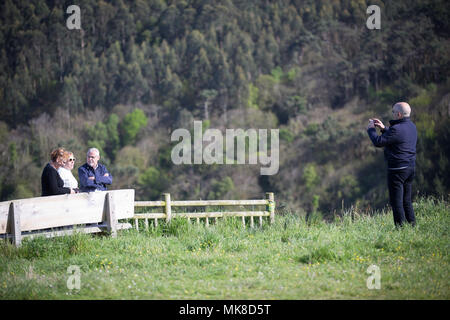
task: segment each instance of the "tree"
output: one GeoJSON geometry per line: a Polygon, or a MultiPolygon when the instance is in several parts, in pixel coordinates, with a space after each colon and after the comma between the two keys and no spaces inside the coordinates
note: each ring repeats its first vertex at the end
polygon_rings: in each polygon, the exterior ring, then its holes
{"type": "Polygon", "coordinates": [[[68,76],[64,78],[63,91],[62,89],[60,100],[62,105],[72,114],[78,113],[84,109],[83,101],[78,91],[77,84],[75,80],[72,76],[68,76]]]}
{"type": "Polygon", "coordinates": [[[204,108],[204,118],[205,120],[209,120],[209,115],[208,106],[211,101],[214,100],[217,95],[217,91],[213,89],[205,89],[207,90],[203,90],[200,95],[204,100],[203,104],[204,108]]]}
{"type": "Polygon", "coordinates": [[[194,56],[194,58],[190,67],[190,71],[191,79],[195,84],[196,82],[196,87],[202,88],[203,87],[208,87],[208,85],[211,80],[212,67],[208,57],[208,55],[205,49],[201,48],[198,54],[194,56]]]}
{"type": "Polygon", "coordinates": [[[104,149],[107,143],[108,138],[108,134],[107,129],[104,123],[100,122],[98,122],[92,127],[88,127],[87,130],[87,134],[89,138],[88,137],[87,143],[90,147],[94,147],[98,149],[100,152],[100,154],[103,154],[105,150],[104,149]]]}
{"type": "Polygon", "coordinates": [[[222,199],[227,197],[235,188],[233,181],[230,177],[227,176],[220,180],[213,179],[211,185],[211,190],[208,194],[207,198],[213,200],[222,199]]]}
{"type": "Polygon", "coordinates": [[[167,176],[155,167],[152,166],[147,169],[139,176],[138,181],[139,184],[142,189],[142,195],[144,199],[153,200],[159,198],[166,189],[168,185],[168,181],[167,176]]]}
{"type": "Polygon", "coordinates": [[[309,192],[313,190],[317,185],[319,181],[319,179],[318,175],[316,171],[316,167],[314,163],[308,163],[305,167],[303,171],[303,178],[305,185],[307,191],[309,192]]]}
{"type": "Polygon", "coordinates": [[[119,125],[119,118],[116,114],[112,113],[108,118],[105,125],[108,136],[107,142],[105,146],[105,151],[112,160],[114,160],[116,156],[116,154],[120,147],[120,139],[118,127],[119,125]]]}
{"type": "Polygon", "coordinates": [[[122,142],[122,146],[135,143],[136,137],[140,130],[148,124],[148,120],[144,113],[141,109],[137,108],[134,111],[126,115],[120,124],[121,138],[122,142]]]}

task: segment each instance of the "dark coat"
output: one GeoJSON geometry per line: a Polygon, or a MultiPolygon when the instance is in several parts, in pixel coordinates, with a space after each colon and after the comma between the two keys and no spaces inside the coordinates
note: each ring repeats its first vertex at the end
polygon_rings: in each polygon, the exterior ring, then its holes
{"type": "Polygon", "coordinates": [[[396,120],[390,120],[390,127],[384,130],[380,136],[377,133],[375,128],[369,128],[367,131],[370,138],[375,147],[384,147],[384,155],[389,169],[395,169],[407,167],[414,167],[416,158],[417,130],[415,125],[408,117],[396,120]]]}
{"type": "Polygon", "coordinates": [[[70,193],[70,188],[63,187],[64,183],[60,177],[58,171],[54,168],[48,163],[45,167],[42,173],[41,180],[42,192],[42,196],[46,196],[57,195],[63,194],[70,193]]]}
{"type": "Polygon", "coordinates": [[[80,167],[79,167],[78,171],[80,183],[80,188],[82,192],[92,192],[97,190],[106,191],[108,185],[112,184],[113,177],[108,171],[105,166],[99,163],[96,169],[93,168],[86,163],[80,167]],[[95,180],[87,179],[90,177],[95,177],[95,180]],[[109,176],[106,177],[104,176],[107,172],[109,176]]]}

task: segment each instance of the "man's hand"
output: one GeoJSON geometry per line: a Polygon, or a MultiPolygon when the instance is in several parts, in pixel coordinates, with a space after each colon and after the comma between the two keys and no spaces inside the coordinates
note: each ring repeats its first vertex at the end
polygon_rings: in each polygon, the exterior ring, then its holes
{"type": "Polygon", "coordinates": [[[90,180],[95,180],[95,176],[91,176],[87,178],[90,180]]]}
{"type": "Polygon", "coordinates": [[[110,174],[106,173],[105,172],[104,177],[108,177],[109,175],[110,174]]]}
{"type": "Polygon", "coordinates": [[[381,128],[379,129],[384,129],[385,127],[383,123],[378,119],[374,118],[376,119],[373,119],[374,123],[375,126],[381,128]]]}

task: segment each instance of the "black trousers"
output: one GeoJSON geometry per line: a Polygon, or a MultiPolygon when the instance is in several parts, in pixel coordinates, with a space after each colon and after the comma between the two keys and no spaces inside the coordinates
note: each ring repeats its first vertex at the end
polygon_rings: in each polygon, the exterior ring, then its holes
{"type": "Polygon", "coordinates": [[[412,204],[412,182],[415,175],[415,167],[409,167],[401,170],[388,170],[388,183],[390,203],[393,213],[395,226],[400,226],[407,222],[414,226],[415,224],[415,216],[412,204]]]}

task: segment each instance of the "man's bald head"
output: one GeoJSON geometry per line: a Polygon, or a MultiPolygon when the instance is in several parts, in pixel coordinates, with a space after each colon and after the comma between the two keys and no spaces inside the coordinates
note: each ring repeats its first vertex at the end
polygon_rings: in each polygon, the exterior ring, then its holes
{"type": "Polygon", "coordinates": [[[392,109],[395,117],[396,116],[397,116],[399,112],[402,115],[397,117],[399,119],[405,117],[410,117],[411,112],[411,108],[409,104],[405,102],[399,102],[395,104],[394,105],[392,109]]]}

